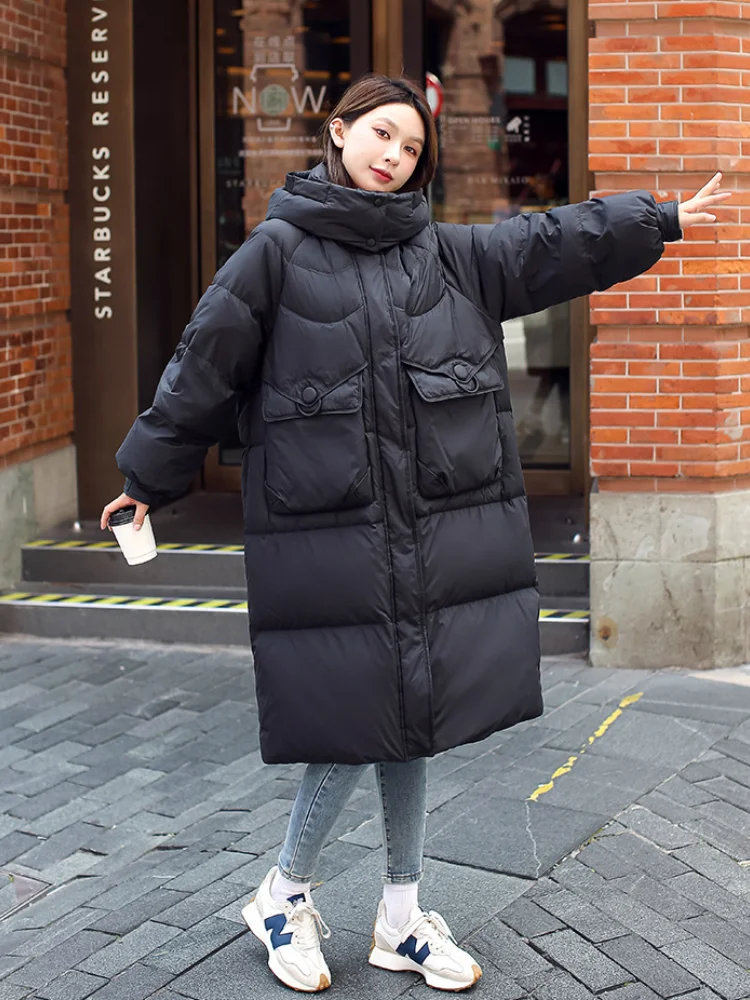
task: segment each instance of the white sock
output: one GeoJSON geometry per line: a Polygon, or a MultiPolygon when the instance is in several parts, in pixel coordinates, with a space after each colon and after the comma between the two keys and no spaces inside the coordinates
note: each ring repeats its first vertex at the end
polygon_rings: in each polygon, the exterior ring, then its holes
{"type": "Polygon", "coordinates": [[[394,928],[399,928],[406,923],[414,906],[418,904],[418,882],[411,882],[407,883],[388,883],[383,886],[383,897],[385,904],[387,923],[394,928]]]}
{"type": "Polygon", "coordinates": [[[290,880],[283,876],[277,869],[272,880],[270,891],[271,897],[278,902],[282,902],[293,896],[311,891],[311,882],[302,883],[290,880]]]}

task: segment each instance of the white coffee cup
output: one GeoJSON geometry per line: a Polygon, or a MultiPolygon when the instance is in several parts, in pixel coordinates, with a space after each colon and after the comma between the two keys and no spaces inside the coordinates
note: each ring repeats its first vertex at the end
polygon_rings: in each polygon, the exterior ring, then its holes
{"type": "Polygon", "coordinates": [[[112,528],[119,546],[129,565],[137,565],[148,561],[156,557],[157,552],[153,529],[147,512],[143,525],[139,531],[134,531],[135,506],[127,506],[116,511],[109,517],[109,524],[112,528]]]}

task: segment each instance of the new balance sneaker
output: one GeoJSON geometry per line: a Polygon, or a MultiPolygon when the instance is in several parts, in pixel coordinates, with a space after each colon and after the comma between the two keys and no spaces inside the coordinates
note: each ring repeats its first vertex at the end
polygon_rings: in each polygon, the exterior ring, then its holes
{"type": "Polygon", "coordinates": [[[309,893],[301,893],[281,902],[271,898],[270,887],[277,869],[275,865],[268,873],[253,899],[242,910],[242,916],[251,931],[267,947],[269,968],[282,983],[298,991],[309,992],[321,991],[331,986],[331,973],[320,949],[320,938],[329,939],[330,931],[315,907],[309,893]]]}
{"type": "Polygon", "coordinates": [[[410,971],[420,973],[428,986],[447,991],[459,991],[467,989],[479,980],[483,972],[474,958],[458,946],[445,920],[435,911],[426,912],[418,906],[413,907],[409,919],[401,928],[393,928],[387,923],[385,905],[382,899],[378,907],[369,962],[373,966],[394,971],[410,971]]]}

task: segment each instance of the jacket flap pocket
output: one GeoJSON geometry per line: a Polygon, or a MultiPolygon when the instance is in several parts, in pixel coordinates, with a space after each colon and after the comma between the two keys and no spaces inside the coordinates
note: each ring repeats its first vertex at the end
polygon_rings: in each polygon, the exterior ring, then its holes
{"type": "Polygon", "coordinates": [[[500,390],[505,387],[498,349],[498,345],[494,344],[491,349],[478,363],[469,361],[458,356],[446,359],[438,365],[429,367],[417,364],[410,360],[404,362],[407,373],[420,397],[427,402],[434,402],[500,390]]]}
{"type": "Polygon", "coordinates": [[[327,414],[339,414],[354,413],[362,408],[362,385],[364,365],[359,370],[330,386],[321,385],[321,379],[305,380],[287,390],[283,391],[268,381],[263,382],[263,415],[265,420],[269,422],[327,414]]]}

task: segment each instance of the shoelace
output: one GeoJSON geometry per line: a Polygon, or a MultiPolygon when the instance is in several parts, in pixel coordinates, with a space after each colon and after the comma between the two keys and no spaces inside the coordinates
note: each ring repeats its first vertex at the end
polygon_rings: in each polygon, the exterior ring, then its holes
{"type": "Polygon", "coordinates": [[[294,905],[291,913],[287,918],[287,925],[296,925],[293,930],[295,937],[295,943],[304,951],[319,946],[319,936],[326,940],[331,936],[331,932],[317,909],[310,902],[302,901],[294,905]]]}
{"type": "Polygon", "coordinates": [[[428,940],[432,953],[441,953],[444,949],[446,939],[454,945],[458,945],[444,918],[436,911],[422,911],[423,917],[410,929],[410,933],[428,940]]]}

